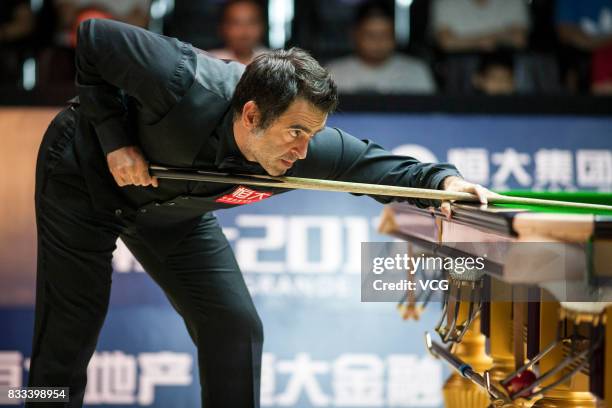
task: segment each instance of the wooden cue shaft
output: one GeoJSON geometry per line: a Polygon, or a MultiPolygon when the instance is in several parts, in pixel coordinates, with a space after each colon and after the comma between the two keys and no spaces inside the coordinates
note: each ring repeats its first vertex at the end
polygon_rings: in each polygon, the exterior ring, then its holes
{"type": "Polygon", "coordinates": [[[184,171],[176,169],[167,169],[157,166],[150,166],[150,174],[159,178],[174,179],[235,184],[243,184],[257,186],[293,189],[298,189],[353,193],[375,195],[442,200],[478,201],[477,197],[469,193],[453,192],[438,190],[358,183],[291,177],[280,177],[253,175],[231,175],[201,171],[184,171]]]}
{"type": "MultiPolygon", "coordinates": [[[[439,200],[450,200],[474,202],[478,202],[477,196],[470,193],[448,191],[361,183],[291,177],[278,177],[258,175],[234,175],[196,170],[168,168],[151,165],[150,170],[151,175],[159,178],[174,179],[232,184],[243,184],[255,186],[339,192],[398,197],[439,200]]],[[[597,204],[568,202],[564,201],[498,195],[487,200],[491,203],[546,206],[557,206],[567,208],[612,211],[612,206],[597,204]]]]}

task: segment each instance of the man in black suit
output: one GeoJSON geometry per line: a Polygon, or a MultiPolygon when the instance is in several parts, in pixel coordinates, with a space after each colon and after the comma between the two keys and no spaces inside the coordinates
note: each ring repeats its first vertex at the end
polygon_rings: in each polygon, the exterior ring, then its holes
{"type": "MultiPolygon", "coordinates": [[[[263,54],[246,68],[237,63],[218,60],[182,42],[110,20],[90,20],[80,25],[76,59],[79,100],[55,117],[42,141],[36,172],[36,213],[39,242],[35,328],[29,386],[70,386],[70,407],[81,407],[86,383],[86,370],[107,310],[111,283],[111,256],[119,236],[155,281],[161,286],[174,308],[180,313],[197,348],[204,407],[258,407],[263,329],[231,249],[211,211],[259,201],[288,190],[176,180],[158,180],[148,174],[148,163],[230,172],[295,176],[474,192],[486,200],[486,190],[462,180],[453,165],[421,163],[409,157],[394,156],[370,141],[361,141],[340,130],[325,127],[327,116],[337,105],[337,90],[328,73],[304,51],[294,49],[263,54]]],[[[450,215],[450,205],[443,202],[443,210],[450,215]]],[[[391,198],[373,197],[383,203],[391,198]]],[[[418,205],[432,205],[426,201],[417,201],[418,205]]]]}

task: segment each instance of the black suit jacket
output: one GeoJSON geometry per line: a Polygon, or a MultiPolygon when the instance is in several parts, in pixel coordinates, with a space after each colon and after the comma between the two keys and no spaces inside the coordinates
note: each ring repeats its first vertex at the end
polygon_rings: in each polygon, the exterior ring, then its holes
{"type": "MultiPolygon", "coordinates": [[[[123,146],[139,145],[150,163],[180,167],[203,168],[227,172],[266,173],[257,163],[247,161],[237,147],[232,128],[231,97],[245,67],[241,64],[219,60],[181,41],[111,20],[89,20],[80,25],[76,52],[77,80],[80,101],[77,140],[78,157],[95,206],[99,211],[119,211],[132,222],[152,228],[188,224],[208,211],[241,205],[242,200],[231,200],[232,194],[245,195],[239,186],[162,179],[158,188],[133,186],[117,187],[106,165],[106,154],[123,146]]],[[[307,159],[297,161],[288,174],[296,176],[412,187],[439,188],[444,178],[459,174],[453,165],[424,163],[410,157],[393,155],[372,141],[360,140],[337,128],[326,128],[310,141],[307,159]]],[[[253,188],[254,193],[278,194],[288,190],[253,188]]],[[[392,201],[390,197],[375,196],[376,200],[385,203],[392,201]]],[[[417,204],[424,206],[434,204],[420,199],[417,204]]]]}

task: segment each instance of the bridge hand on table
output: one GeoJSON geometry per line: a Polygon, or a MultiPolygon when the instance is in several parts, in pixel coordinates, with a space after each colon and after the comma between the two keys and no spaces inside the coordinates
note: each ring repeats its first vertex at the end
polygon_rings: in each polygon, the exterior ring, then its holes
{"type": "MultiPolygon", "coordinates": [[[[464,192],[474,194],[478,197],[481,204],[485,206],[488,204],[488,198],[500,196],[499,195],[478,184],[471,183],[459,177],[451,176],[443,180],[443,191],[464,192]]],[[[440,211],[449,219],[452,217],[451,202],[449,201],[443,201],[440,206],[440,211]]]]}

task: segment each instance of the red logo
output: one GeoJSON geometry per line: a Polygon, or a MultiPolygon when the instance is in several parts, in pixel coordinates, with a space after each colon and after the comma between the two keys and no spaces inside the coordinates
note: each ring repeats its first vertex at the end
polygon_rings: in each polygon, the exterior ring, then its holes
{"type": "Polygon", "coordinates": [[[271,194],[273,193],[256,191],[243,186],[240,186],[230,194],[225,195],[215,200],[217,202],[229,204],[240,205],[249,204],[255,202],[261,201],[273,195],[271,194]]]}

